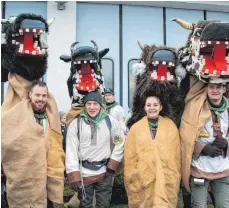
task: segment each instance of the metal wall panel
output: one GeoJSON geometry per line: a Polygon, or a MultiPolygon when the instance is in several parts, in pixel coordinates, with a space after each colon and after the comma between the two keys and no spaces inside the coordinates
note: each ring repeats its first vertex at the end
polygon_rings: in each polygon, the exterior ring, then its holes
{"type": "Polygon", "coordinates": [[[126,114],[127,114],[129,107],[128,100],[128,89],[129,85],[128,76],[128,64],[129,60],[135,58],[139,58],[142,52],[137,43],[137,39],[143,44],[156,44],[163,45],[163,8],[159,8],[142,6],[128,6],[124,5],[123,8],[123,40],[123,72],[122,76],[123,84],[123,102],[122,104],[125,110],[126,114]]]}
{"type": "MultiPolygon", "coordinates": [[[[106,48],[110,49],[106,56],[112,59],[114,64],[114,88],[117,102],[119,99],[119,94],[120,88],[119,79],[120,75],[119,70],[119,6],[117,5],[93,4],[87,3],[77,3],[76,26],[76,39],[79,43],[78,46],[85,45],[93,46],[93,44],[89,41],[94,40],[97,44],[100,50],[106,48]]],[[[102,62],[103,66],[103,72],[104,78],[108,83],[106,87],[110,87],[112,83],[111,76],[112,78],[112,63],[107,60],[102,62]]]]}

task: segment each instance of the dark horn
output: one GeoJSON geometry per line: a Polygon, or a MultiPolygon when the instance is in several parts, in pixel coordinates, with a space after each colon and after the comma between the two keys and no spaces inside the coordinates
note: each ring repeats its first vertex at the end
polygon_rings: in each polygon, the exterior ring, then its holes
{"type": "Polygon", "coordinates": [[[72,53],[73,52],[74,46],[80,42],[75,42],[71,45],[70,49],[72,53]]]}
{"type": "Polygon", "coordinates": [[[96,50],[97,52],[98,50],[98,46],[95,41],[91,40],[92,44],[93,43],[96,50]]]}

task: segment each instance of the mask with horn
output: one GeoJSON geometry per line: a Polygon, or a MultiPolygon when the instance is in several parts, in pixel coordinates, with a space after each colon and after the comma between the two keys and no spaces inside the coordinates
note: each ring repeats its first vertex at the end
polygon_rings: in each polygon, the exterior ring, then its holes
{"type": "Polygon", "coordinates": [[[172,19],[180,25],[185,29],[191,30],[191,33],[189,35],[188,40],[185,46],[179,49],[178,58],[180,62],[186,70],[195,75],[199,77],[203,82],[208,82],[211,77],[218,77],[228,79],[229,77],[229,22],[224,22],[216,20],[206,20],[200,21],[196,23],[189,23],[184,21],[180,19],[172,19]]]}
{"type": "Polygon", "coordinates": [[[161,47],[154,45],[142,45],[138,40],[138,44],[142,51],[141,62],[133,65],[133,69],[135,78],[135,86],[131,109],[132,115],[127,122],[128,129],[136,122],[142,118],[145,114],[144,108],[146,97],[146,95],[154,95],[159,97],[162,103],[163,107],[163,115],[167,116],[173,120],[179,126],[181,116],[183,109],[184,105],[184,101],[182,93],[178,87],[185,76],[186,72],[183,68],[178,65],[176,49],[167,47],[165,46],[161,47]]]}
{"type": "Polygon", "coordinates": [[[1,45],[2,65],[2,77],[1,81],[4,82],[8,80],[8,73],[11,72],[15,73],[30,81],[41,78],[45,74],[47,67],[47,60],[48,54],[47,50],[48,46],[46,40],[46,34],[48,31],[50,26],[54,20],[54,18],[47,21],[39,15],[31,14],[20,14],[19,16],[1,20],[2,28],[2,40],[1,45]]]}
{"type": "Polygon", "coordinates": [[[71,55],[61,55],[59,58],[65,62],[71,62],[70,75],[67,82],[68,87],[69,95],[72,100],[72,106],[76,106],[83,105],[83,99],[88,93],[99,89],[101,93],[104,93],[105,86],[104,83],[104,78],[102,74],[101,58],[107,54],[109,50],[108,48],[104,49],[105,50],[98,51],[98,47],[95,41],[91,40],[94,46],[95,47],[87,46],[83,46],[77,47],[80,42],[75,42],[71,45],[70,49],[71,55]]]}

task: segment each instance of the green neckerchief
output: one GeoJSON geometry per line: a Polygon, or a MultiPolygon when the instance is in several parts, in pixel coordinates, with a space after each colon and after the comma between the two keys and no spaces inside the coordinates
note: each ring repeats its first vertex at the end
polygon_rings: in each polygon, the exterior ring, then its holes
{"type": "Polygon", "coordinates": [[[34,116],[36,120],[37,124],[38,122],[43,128],[43,124],[42,119],[46,119],[47,118],[47,114],[45,112],[39,113],[41,112],[34,112],[34,116]]]}
{"type": "Polygon", "coordinates": [[[98,114],[95,118],[96,119],[92,119],[88,114],[85,107],[84,108],[84,109],[82,113],[81,112],[80,117],[84,117],[89,121],[94,124],[95,128],[99,128],[98,127],[99,122],[103,120],[108,114],[103,110],[105,109],[101,108],[99,113],[98,114]]]}
{"type": "Polygon", "coordinates": [[[110,109],[118,105],[118,104],[119,103],[115,102],[111,104],[107,103],[106,105],[107,109],[110,109]]]}
{"type": "Polygon", "coordinates": [[[228,100],[224,97],[223,98],[221,104],[219,106],[215,106],[210,100],[211,99],[207,98],[207,101],[210,109],[217,117],[222,119],[222,117],[220,113],[224,112],[229,106],[228,100]]]}
{"type": "Polygon", "coordinates": [[[39,119],[43,119],[47,118],[47,114],[45,112],[39,113],[34,112],[34,114],[35,118],[41,120],[39,119]]]}
{"type": "Polygon", "coordinates": [[[155,128],[159,127],[158,126],[158,119],[156,120],[155,118],[155,121],[153,121],[149,119],[148,120],[148,125],[150,129],[155,128]]]}

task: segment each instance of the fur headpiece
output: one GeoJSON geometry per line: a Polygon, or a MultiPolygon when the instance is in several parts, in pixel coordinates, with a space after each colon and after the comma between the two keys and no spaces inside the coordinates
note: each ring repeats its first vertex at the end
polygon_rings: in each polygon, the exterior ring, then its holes
{"type": "Polygon", "coordinates": [[[189,72],[199,77],[200,80],[207,82],[214,80],[210,77],[215,77],[218,83],[221,79],[223,83],[224,82],[229,82],[229,23],[216,20],[211,21],[207,20],[200,21],[197,23],[189,23],[184,21],[180,19],[172,19],[175,21],[185,29],[191,30],[185,47],[180,48],[178,54],[178,58],[183,67],[189,72]]]}
{"type": "Polygon", "coordinates": [[[94,47],[86,46],[76,47],[79,42],[74,42],[71,46],[70,51],[71,49],[71,55],[61,55],[59,58],[65,62],[71,62],[70,75],[67,82],[68,87],[69,95],[72,100],[72,106],[79,106],[84,104],[84,97],[89,93],[98,89],[103,95],[105,87],[104,84],[104,79],[102,73],[101,58],[107,54],[109,50],[108,48],[104,49],[105,50],[98,51],[98,47],[95,41],[91,41],[94,45],[94,47]]]}
{"type": "Polygon", "coordinates": [[[1,34],[2,40],[1,46],[2,64],[1,63],[2,69],[1,68],[2,76],[1,81],[4,82],[8,80],[8,73],[10,72],[15,73],[30,81],[32,81],[41,78],[45,74],[47,67],[47,60],[48,54],[47,50],[48,46],[46,41],[43,35],[48,32],[49,27],[55,19],[53,18],[47,21],[39,15],[31,14],[20,14],[19,16],[1,20],[2,28],[1,34]]]}
{"type": "Polygon", "coordinates": [[[134,64],[135,83],[135,87],[132,106],[132,115],[127,123],[128,129],[136,122],[142,118],[145,114],[144,107],[147,96],[152,96],[154,95],[160,98],[163,108],[161,114],[170,118],[179,126],[181,114],[183,110],[184,104],[184,100],[181,92],[178,87],[186,75],[186,71],[181,67],[179,67],[177,57],[176,51],[174,48],[164,47],[159,47],[155,45],[145,45],[144,47],[138,42],[139,46],[143,52],[141,58],[141,63],[134,64]]]}

